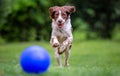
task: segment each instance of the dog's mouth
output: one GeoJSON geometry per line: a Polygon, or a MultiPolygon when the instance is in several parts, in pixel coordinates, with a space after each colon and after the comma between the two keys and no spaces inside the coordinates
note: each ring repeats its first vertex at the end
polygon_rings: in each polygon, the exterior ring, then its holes
{"type": "Polygon", "coordinates": [[[63,26],[63,24],[61,23],[57,25],[59,26],[57,27],[62,28],[63,26]]]}

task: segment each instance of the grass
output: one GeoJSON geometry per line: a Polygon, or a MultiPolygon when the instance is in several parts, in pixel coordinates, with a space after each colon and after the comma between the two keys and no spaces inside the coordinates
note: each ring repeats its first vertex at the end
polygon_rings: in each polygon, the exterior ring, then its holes
{"type": "MultiPolygon", "coordinates": [[[[54,57],[54,53],[53,49],[50,45],[49,43],[45,42],[33,42],[15,43],[1,44],[0,47],[0,76],[30,76],[30,74],[25,73],[21,68],[19,62],[20,55],[22,51],[25,48],[32,45],[38,45],[42,46],[46,48],[50,54],[51,58],[51,65],[46,73],[45,73],[38,75],[34,75],[34,74],[31,76],[120,76],[120,44],[119,42],[111,41],[98,40],[96,41],[85,41],[79,42],[81,41],[75,41],[73,42],[73,46],[71,50],[71,54],[69,62],[70,64],[70,66],[65,68],[66,67],[60,68],[58,67],[56,61],[54,57]]],[[[64,55],[61,56],[64,57],[64,55]]]]}

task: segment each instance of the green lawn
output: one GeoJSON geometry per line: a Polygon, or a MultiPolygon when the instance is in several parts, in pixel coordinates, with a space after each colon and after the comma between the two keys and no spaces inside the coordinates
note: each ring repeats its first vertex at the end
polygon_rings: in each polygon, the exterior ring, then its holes
{"type": "MultiPolygon", "coordinates": [[[[51,65],[47,72],[43,74],[37,75],[31,75],[33,76],[69,76],[120,76],[120,42],[110,41],[96,40],[98,41],[75,41],[73,42],[73,46],[71,50],[71,54],[69,62],[70,64],[70,66],[65,68],[66,67],[60,68],[58,67],[56,61],[54,57],[54,53],[53,49],[50,45],[49,43],[45,42],[31,42],[21,43],[17,43],[1,44],[0,47],[0,76],[32,76],[29,74],[25,73],[21,68],[19,62],[20,55],[22,51],[25,48],[31,45],[38,45],[42,46],[46,48],[50,54],[51,58],[51,65]]],[[[63,56],[62,59],[64,56],[63,54],[63,56]]]]}

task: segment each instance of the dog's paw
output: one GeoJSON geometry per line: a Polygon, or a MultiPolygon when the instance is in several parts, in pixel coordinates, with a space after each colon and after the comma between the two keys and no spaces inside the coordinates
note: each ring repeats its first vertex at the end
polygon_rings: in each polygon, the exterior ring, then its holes
{"type": "Polygon", "coordinates": [[[63,42],[63,45],[66,46],[68,45],[69,41],[67,40],[63,42]]]}
{"type": "Polygon", "coordinates": [[[68,63],[63,66],[65,67],[69,67],[69,63],[68,63]]]}
{"type": "Polygon", "coordinates": [[[52,47],[53,46],[54,47],[58,47],[59,45],[59,43],[53,43],[52,47]]]}

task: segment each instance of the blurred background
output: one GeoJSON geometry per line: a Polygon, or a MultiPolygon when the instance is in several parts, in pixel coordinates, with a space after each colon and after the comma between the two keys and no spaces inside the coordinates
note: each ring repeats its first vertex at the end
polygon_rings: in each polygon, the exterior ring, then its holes
{"type": "Polygon", "coordinates": [[[33,45],[38,45],[42,46],[46,48],[50,54],[51,58],[51,66],[49,71],[41,76],[120,76],[120,0],[0,0],[0,76],[31,76],[24,72],[20,66],[19,62],[21,53],[26,47],[33,45]],[[49,14],[48,9],[53,6],[62,6],[65,5],[72,5],[76,7],[76,12],[71,15],[71,21],[73,28],[73,46],[71,50],[70,63],[70,67],[66,69],[67,68],[57,68],[57,64],[55,59],[54,56],[53,48],[51,47],[49,42],[51,33],[51,19],[49,18],[49,14]]]}
{"type": "Polygon", "coordinates": [[[54,6],[71,5],[76,6],[76,12],[73,14],[71,16],[73,28],[73,32],[75,39],[74,38],[75,41],[97,39],[103,39],[120,41],[120,0],[0,0],[0,43],[12,42],[37,41],[49,41],[51,33],[51,20],[50,20],[48,11],[49,7],[54,6]]]}

